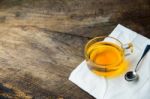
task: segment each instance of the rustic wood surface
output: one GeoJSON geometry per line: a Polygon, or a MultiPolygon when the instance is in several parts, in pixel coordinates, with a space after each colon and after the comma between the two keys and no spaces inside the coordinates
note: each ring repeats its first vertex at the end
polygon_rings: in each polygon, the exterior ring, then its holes
{"type": "Polygon", "coordinates": [[[135,0],[132,2],[129,0],[72,0],[4,0],[0,0],[0,99],[43,99],[54,99],[58,98],[63,99],[93,99],[93,97],[89,95],[74,84],[68,80],[69,75],[74,68],[84,60],[83,51],[85,43],[91,38],[96,36],[103,35],[108,35],[118,23],[122,24],[136,31],[145,36],[150,38],[150,0],[135,0]]]}

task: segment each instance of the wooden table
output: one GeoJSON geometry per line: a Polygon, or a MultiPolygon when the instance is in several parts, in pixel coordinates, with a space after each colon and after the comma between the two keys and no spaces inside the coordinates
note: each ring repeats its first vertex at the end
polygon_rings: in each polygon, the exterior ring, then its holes
{"type": "Polygon", "coordinates": [[[69,75],[74,68],[84,60],[83,51],[85,43],[91,38],[97,36],[104,35],[108,35],[114,28],[118,23],[120,23],[140,33],[145,36],[150,37],[149,33],[150,31],[150,4],[149,0],[135,0],[135,2],[130,2],[130,0],[121,1],[119,0],[114,1],[112,0],[69,0],[71,1],[65,0],[1,0],[0,3],[0,99],[6,98],[15,99],[57,99],[92,99],[94,98],[82,90],[74,84],[68,80],[69,75]]]}

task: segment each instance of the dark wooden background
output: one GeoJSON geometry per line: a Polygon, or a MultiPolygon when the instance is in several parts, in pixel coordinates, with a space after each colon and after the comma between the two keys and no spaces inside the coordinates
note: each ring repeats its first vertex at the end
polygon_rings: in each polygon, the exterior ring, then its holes
{"type": "Polygon", "coordinates": [[[83,0],[0,0],[0,99],[32,99],[57,99],[55,98],[64,99],[93,99],[93,97],[89,95],[68,80],[69,75],[74,68],[84,60],[83,51],[84,46],[87,41],[91,38],[97,36],[104,35],[108,35],[114,28],[119,23],[149,38],[150,38],[150,0],[83,0]]]}

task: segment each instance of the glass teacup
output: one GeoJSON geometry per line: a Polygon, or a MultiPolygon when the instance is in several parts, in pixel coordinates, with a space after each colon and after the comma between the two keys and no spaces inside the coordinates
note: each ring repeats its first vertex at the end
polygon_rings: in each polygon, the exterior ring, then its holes
{"type": "Polygon", "coordinates": [[[133,47],[132,43],[124,44],[120,41],[117,39],[113,37],[109,37],[101,36],[92,39],[86,44],[85,49],[85,58],[88,66],[91,71],[100,76],[111,77],[117,76],[123,73],[127,70],[128,66],[129,63],[125,57],[127,55],[131,54],[132,51],[133,53],[133,47]],[[129,50],[130,48],[130,52],[129,50]]]}

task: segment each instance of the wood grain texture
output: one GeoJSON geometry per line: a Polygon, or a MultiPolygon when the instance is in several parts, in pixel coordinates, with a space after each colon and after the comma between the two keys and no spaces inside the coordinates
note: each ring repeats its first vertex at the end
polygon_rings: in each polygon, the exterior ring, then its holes
{"type": "Polygon", "coordinates": [[[80,62],[84,60],[83,52],[84,46],[88,39],[96,36],[103,35],[108,35],[118,23],[120,23],[136,31],[145,36],[150,37],[149,33],[150,31],[150,4],[149,0],[134,0],[134,2],[127,0],[122,1],[118,0],[113,1],[111,0],[45,0],[1,0],[0,3],[0,98],[21,99],[55,99],[59,98],[70,99],[93,99],[93,97],[89,95],[78,87],[69,81],[68,78],[71,72],[80,62]]]}
{"type": "Polygon", "coordinates": [[[3,31],[1,28],[0,37],[0,64],[1,62],[0,69],[1,67],[0,74],[0,78],[2,83],[15,87],[16,89],[24,92],[25,94],[30,95],[35,98],[44,99],[51,97],[58,97],[58,96],[79,98],[81,96],[85,96],[86,94],[80,90],[68,80],[69,75],[72,70],[83,60],[83,54],[82,56],[83,48],[84,43],[85,45],[86,38],[79,37],[58,33],[46,32],[40,29],[32,27],[12,27],[4,28],[3,26],[3,31]],[[79,93],[74,93],[75,90],[78,90],[79,93]]]}

